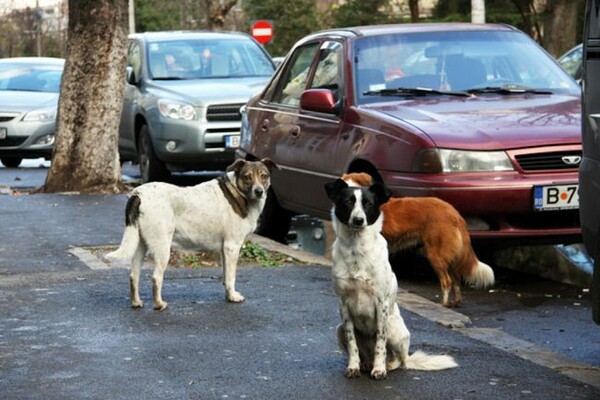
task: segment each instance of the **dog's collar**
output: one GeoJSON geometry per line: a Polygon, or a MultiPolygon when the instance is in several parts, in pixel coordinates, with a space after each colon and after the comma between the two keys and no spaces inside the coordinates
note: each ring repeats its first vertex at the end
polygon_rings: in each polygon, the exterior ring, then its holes
{"type": "Polygon", "coordinates": [[[219,186],[223,192],[227,200],[233,209],[236,214],[243,218],[246,218],[248,214],[248,209],[247,200],[231,182],[229,178],[225,174],[216,179],[218,180],[219,186]]]}

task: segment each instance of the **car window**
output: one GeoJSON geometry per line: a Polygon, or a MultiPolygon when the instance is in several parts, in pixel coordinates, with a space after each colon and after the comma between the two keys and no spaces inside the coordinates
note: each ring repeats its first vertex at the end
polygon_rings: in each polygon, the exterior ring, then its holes
{"type": "Polygon", "coordinates": [[[24,91],[39,92],[47,92],[58,93],[60,90],[60,86],[63,69],[63,65],[50,65],[19,63],[2,63],[0,66],[0,90],[24,91]]]}
{"type": "Polygon", "coordinates": [[[578,74],[580,67],[582,58],[583,48],[582,46],[578,46],[560,58],[559,62],[564,69],[572,76],[575,78],[578,78],[578,74]]]}
{"type": "Polygon", "coordinates": [[[175,79],[229,78],[234,77],[260,77],[271,76],[274,71],[274,66],[266,53],[254,42],[248,38],[235,38],[233,39],[191,39],[171,41],[149,42],[148,47],[148,59],[150,74],[153,79],[167,80],[175,79]]]}
{"type": "Polygon", "coordinates": [[[311,83],[310,88],[323,88],[332,90],[336,101],[339,99],[342,79],[342,53],[343,47],[341,43],[332,41],[322,43],[319,55],[319,60],[316,66],[314,76],[311,83]]]}
{"type": "Polygon", "coordinates": [[[273,96],[272,100],[277,103],[295,106],[299,105],[301,93],[305,90],[311,64],[320,43],[312,43],[305,46],[298,48],[291,57],[293,57],[287,65],[279,84],[273,96]]]}
{"type": "Polygon", "coordinates": [[[355,41],[355,84],[358,102],[380,101],[376,96],[370,95],[364,96],[365,92],[383,89],[408,88],[428,88],[438,90],[467,90],[489,86],[513,85],[562,93],[577,94],[579,90],[577,86],[558,65],[532,40],[520,32],[492,31],[488,32],[474,31],[444,32],[410,33],[376,36],[360,38],[355,41]]]}

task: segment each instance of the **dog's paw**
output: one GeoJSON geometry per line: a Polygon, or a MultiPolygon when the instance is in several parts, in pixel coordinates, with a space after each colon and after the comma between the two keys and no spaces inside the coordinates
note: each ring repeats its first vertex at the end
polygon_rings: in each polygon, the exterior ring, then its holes
{"type": "Polygon", "coordinates": [[[245,300],[244,296],[240,293],[236,291],[235,291],[232,293],[227,295],[226,297],[228,302],[235,303],[240,303],[244,301],[245,300]]]}
{"type": "Polygon", "coordinates": [[[371,372],[371,378],[375,379],[376,380],[381,380],[386,378],[387,377],[387,373],[386,369],[373,369],[371,372]]]}
{"type": "Polygon", "coordinates": [[[141,301],[134,301],[131,303],[131,307],[135,309],[138,309],[143,307],[144,305],[143,301],[139,300],[141,301]]]}
{"type": "Polygon", "coordinates": [[[450,301],[445,303],[441,303],[441,305],[447,308],[458,308],[462,307],[462,301],[460,300],[456,300],[454,301],[450,301]]]}
{"type": "Polygon", "coordinates": [[[159,311],[161,311],[167,308],[168,304],[169,303],[162,301],[164,302],[159,303],[155,303],[154,306],[154,310],[159,311]]]}
{"type": "Polygon", "coordinates": [[[348,367],[345,372],[346,379],[347,378],[361,377],[360,369],[358,368],[348,367]]]}

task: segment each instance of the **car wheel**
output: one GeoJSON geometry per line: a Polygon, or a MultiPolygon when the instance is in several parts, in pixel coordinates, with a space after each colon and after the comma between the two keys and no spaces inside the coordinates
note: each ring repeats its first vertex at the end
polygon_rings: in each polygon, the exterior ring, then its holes
{"type": "Polygon", "coordinates": [[[167,181],[170,175],[163,162],[158,159],[154,151],[151,139],[148,133],[147,125],[142,125],[140,132],[138,151],[140,175],[143,183],[155,181],[167,181]]]}
{"type": "Polygon", "coordinates": [[[280,206],[272,189],[269,188],[267,197],[263,211],[257,223],[256,233],[282,243],[286,244],[286,237],[290,229],[290,226],[292,214],[290,211],[284,209],[280,206]]]}
{"type": "Polygon", "coordinates": [[[8,167],[9,168],[18,168],[22,161],[22,158],[14,157],[2,157],[4,158],[0,158],[0,160],[4,166],[8,167]]]}

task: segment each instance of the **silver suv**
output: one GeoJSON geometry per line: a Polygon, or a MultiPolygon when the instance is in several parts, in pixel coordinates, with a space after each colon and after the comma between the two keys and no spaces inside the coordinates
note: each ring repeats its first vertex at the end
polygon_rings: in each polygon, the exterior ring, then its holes
{"type": "Polygon", "coordinates": [[[122,161],[139,162],[142,182],[167,180],[172,172],[181,172],[195,170],[222,170],[233,161],[235,150],[239,144],[241,119],[240,109],[251,96],[261,91],[273,73],[275,67],[269,54],[247,34],[234,32],[154,32],[131,35],[128,52],[127,82],[120,125],[119,151],[122,161]]]}

